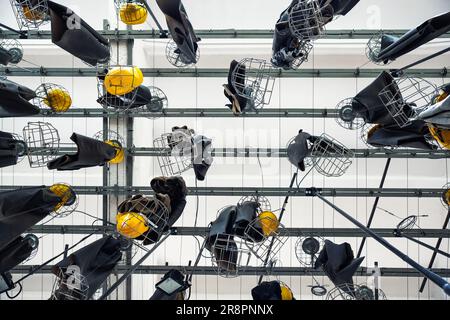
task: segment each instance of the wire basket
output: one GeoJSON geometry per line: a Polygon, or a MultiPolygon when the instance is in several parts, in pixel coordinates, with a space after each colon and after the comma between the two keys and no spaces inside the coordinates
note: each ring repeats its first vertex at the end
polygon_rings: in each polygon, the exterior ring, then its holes
{"type": "Polygon", "coordinates": [[[43,122],[30,122],[23,130],[24,141],[27,146],[27,154],[31,168],[43,167],[47,165],[47,163],[58,157],[58,153],[60,145],[60,139],[58,131],[49,123],[43,122]]]}
{"type": "Polygon", "coordinates": [[[345,146],[335,139],[323,133],[314,143],[311,152],[311,158],[316,171],[327,177],[341,177],[348,169],[352,163],[352,159],[354,156],[353,152],[345,147],[345,146]]]}
{"type": "Polygon", "coordinates": [[[18,40],[14,39],[2,39],[0,43],[0,50],[6,51],[5,52],[9,55],[8,64],[17,64],[21,62],[23,58],[23,48],[21,44],[18,40]]]}
{"type": "Polygon", "coordinates": [[[241,205],[246,202],[253,202],[258,204],[258,210],[260,213],[263,212],[271,212],[271,206],[270,202],[267,197],[259,195],[251,195],[249,196],[245,196],[241,198],[238,202],[238,205],[241,205]]]}
{"type": "Polygon", "coordinates": [[[422,109],[432,104],[433,104],[433,99],[438,93],[437,86],[426,80],[419,78],[415,78],[404,76],[397,79],[381,90],[378,95],[382,103],[389,113],[390,115],[400,128],[403,128],[411,123],[410,119],[415,117],[422,109]]]}
{"type": "Polygon", "coordinates": [[[150,86],[148,87],[151,93],[151,101],[145,107],[145,111],[149,113],[150,115],[146,118],[153,119],[157,119],[162,115],[163,115],[165,111],[168,107],[168,99],[166,95],[160,88],[154,86],[150,86]]]}
{"type": "Polygon", "coordinates": [[[63,87],[59,85],[50,83],[44,83],[39,86],[36,90],[36,98],[33,99],[33,104],[37,105],[42,109],[50,109],[54,113],[63,113],[67,111],[72,105],[72,99],[69,92],[63,87]]]}
{"type": "Polygon", "coordinates": [[[358,113],[353,110],[352,102],[353,100],[352,98],[348,98],[341,101],[337,104],[336,108],[338,115],[336,122],[343,128],[350,130],[356,130],[362,128],[365,124],[364,119],[358,115],[358,113]]]}
{"type": "Polygon", "coordinates": [[[117,13],[119,16],[122,22],[128,25],[136,25],[144,23],[147,20],[148,14],[147,8],[145,6],[141,1],[137,0],[114,0],[117,13]]]}
{"type": "Polygon", "coordinates": [[[57,278],[54,283],[51,298],[51,300],[89,300],[89,284],[85,276],[82,275],[79,267],[75,265],[70,265],[65,271],[61,268],[58,269],[56,273],[57,278]]]}
{"type": "Polygon", "coordinates": [[[193,140],[192,133],[187,130],[175,130],[174,132],[162,134],[161,137],[157,138],[153,141],[153,145],[157,150],[158,154],[157,158],[161,171],[164,176],[172,176],[179,175],[193,167],[193,140]]]}
{"type": "Polygon", "coordinates": [[[39,247],[39,240],[37,236],[33,234],[28,234],[23,237],[23,241],[28,241],[29,245],[32,250],[29,255],[22,263],[23,264],[24,264],[32,260],[37,254],[39,247]]]}
{"type": "Polygon", "coordinates": [[[322,9],[323,9],[317,0],[301,0],[295,5],[291,8],[288,14],[288,21],[291,32],[298,38],[304,40],[313,40],[319,38],[325,31],[325,25],[328,21],[322,14],[322,9]]]}
{"type": "Polygon", "coordinates": [[[441,189],[442,191],[440,199],[441,199],[441,202],[444,207],[444,208],[448,209],[450,205],[450,183],[446,183],[441,189]]]}
{"type": "Polygon", "coordinates": [[[380,53],[382,49],[382,40],[385,35],[383,31],[380,31],[380,32],[372,36],[369,40],[366,46],[365,52],[368,59],[375,64],[380,65],[385,65],[389,63],[389,61],[380,61],[378,58],[380,53]]]}
{"type": "Polygon", "coordinates": [[[99,131],[93,135],[93,139],[101,141],[115,148],[116,150],[116,156],[107,163],[114,164],[119,164],[123,162],[125,157],[125,142],[122,136],[115,131],[108,130],[106,131],[99,131]]]}
{"type": "Polygon", "coordinates": [[[10,2],[20,29],[26,28],[31,30],[32,29],[39,29],[39,27],[49,21],[49,11],[47,3],[47,0],[10,0],[10,2]]]}
{"type": "Polygon", "coordinates": [[[298,69],[303,63],[308,61],[308,58],[313,46],[312,42],[308,40],[300,40],[295,37],[295,48],[284,48],[279,51],[274,53],[271,62],[274,67],[282,68],[286,70],[292,69],[293,70],[298,69]]]}
{"type": "Polygon", "coordinates": [[[61,200],[54,208],[52,212],[50,213],[52,217],[59,218],[63,218],[68,216],[74,212],[77,208],[79,203],[79,199],[73,188],[69,185],[64,183],[57,183],[49,187],[49,190],[60,198],[61,200]]]}
{"type": "MultiPolygon", "coordinates": [[[[337,286],[328,292],[326,300],[374,300],[376,299],[374,290],[365,285],[345,284],[337,286]]],[[[387,300],[385,293],[380,289],[378,289],[378,300],[387,300]]]]}
{"type": "Polygon", "coordinates": [[[360,137],[363,143],[370,149],[374,149],[375,147],[372,145],[368,143],[368,135],[380,125],[374,124],[366,124],[360,128],[360,137]]]}
{"type": "Polygon", "coordinates": [[[295,251],[297,259],[302,266],[309,267],[314,267],[315,262],[317,258],[318,254],[322,249],[324,245],[325,240],[321,237],[315,236],[317,237],[309,236],[304,235],[298,238],[295,245],[295,251]]]}
{"type": "Polygon", "coordinates": [[[269,104],[271,99],[275,81],[275,70],[270,63],[267,63],[266,60],[250,58],[242,59],[231,72],[231,84],[238,95],[249,100],[254,108],[261,108],[265,105],[269,104]]]}
{"type": "Polygon", "coordinates": [[[167,42],[165,53],[166,53],[166,57],[170,64],[178,68],[186,68],[195,66],[195,64],[199,61],[200,57],[200,50],[198,46],[196,52],[195,62],[191,61],[190,57],[186,57],[178,47],[176,43],[171,39],[167,42]]]}

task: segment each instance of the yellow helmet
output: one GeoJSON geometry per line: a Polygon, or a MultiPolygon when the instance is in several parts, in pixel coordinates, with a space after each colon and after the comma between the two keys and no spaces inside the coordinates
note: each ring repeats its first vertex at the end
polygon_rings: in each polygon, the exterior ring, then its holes
{"type": "Polygon", "coordinates": [[[120,11],[120,18],[122,22],[128,25],[135,25],[144,23],[147,19],[148,13],[147,9],[142,5],[134,3],[126,3],[121,6],[120,11]]]}
{"type": "Polygon", "coordinates": [[[270,236],[278,230],[279,226],[279,222],[276,216],[273,212],[267,211],[263,211],[258,217],[260,223],[262,228],[262,230],[265,236],[270,236]]]}
{"type": "Polygon", "coordinates": [[[75,195],[73,191],[70,186],[63,184],[53,184],[49,189],[51,192],[58,196],[61,200],[54,208],[55,213],[58,210],[62,207],[66,205],[70,205],[74,200],[75,195]]]}
{"type": "Polygon", "coordinates": [[[116,147],[116,156],[112,159],[109,162],[109,163],[114,164],[119,164],[123,162],[125,154],[124,150],[120,144],[120,143],[114,140],[106,140],[105,143],[114,147],[115,149],[116,147]]]}
{"type": "Polygon", "coordinates": [[[434,104],[438,103],[442,101],[448,97],[449,93],[442,90],[439,94],[435,99],[434,104]]]}
{"type": "Polygon", "coordinates": [[[119,213],[116,217],[117,223],[117,231],[122,235],[126,237],[134,239],[142,235],[150,229],[147,223],[147,218],[140,213],[130,212],[123,213],[119,213]]]}
{"type": "Polygon", "coordinates": [[[57,112],[65,112],[71,107],[72,103],[72,99],[69,93],[65,90],[61,88],[55,88],[48,91],[43,101],[48,106],[54,111],[57,112]]]}
{"type": "Polygon", "coordinates": [[[450,149],[450,130],[448,129],[441,129],[429,124],[429,129],[430,133],[435,140],[444,148],[446,149],[450,149]]]}
{"type": "Polygon", "coordinates": [[[112,95],[124,95],[131,92],[142,84],[144,76],[141,70],[137,67],[115,67],[110,70],[105,77],[104,81],[104,85],[108,93],[112,95]]]}
{"type": "Polygon", "coordinates": [[[281,293],[282,300],[293,300],[293,294],[291,290],[286,284],[282,283],[280,283],[281,293]]]}
{"type": "Polygon", "coordinates": [[[442,195],[442,199],[444,202],[445,203],[450,206],[450,189],[448,189],[444,191],[442,195]]]}
{"type": "Polygon", "coordinates": [[[22,5],[22,9],[23,11],[24,17],[30,21],[44,20],[45,19],[45,15],[44,13],[37,10],[30,9],[29,6],[25,5],[22,5]]]}

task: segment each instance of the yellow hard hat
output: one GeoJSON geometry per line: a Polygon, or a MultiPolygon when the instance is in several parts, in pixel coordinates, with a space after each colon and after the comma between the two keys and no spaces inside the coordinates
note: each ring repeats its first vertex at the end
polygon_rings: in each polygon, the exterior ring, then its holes
{"type": "Polygon", "coordinates": [[[23,11],[24,17],[30,21],[44,20],[45,16],[45,14],[44,13],[37,10],[30,9],[29,6],[25,5],[22,5],[22,9],[23,11]]]}
{"type": "Polygon", "coordinates": [[[53,184],[49,189],[51,192],[58,196],[61,200],[54,208],[55,213],[58,210],[62,207],[72,202],[76,196],[70,186],[63,184],[53,184]]]}
{"type": "Polygon", "coordinates": [[[106,140],[105,143],[114,147],[115,149],[116,147],[116,156],[112,159],[109,162],[109,163],[114,164],[119,164],[123,162],[125,153],[124,150],[118,141],[112,140],[106,140]]]}
{"type": "Polygon", "coordinates": [[[120,11],[120,18],[122,22],[128,25],[135,25],[144,23],[147,19],[148,13],[147,9],[142,5],[134,3],[126,3],[121,6],[120,11]]]}
{"type": "Polygon", "coordinates": [[[439,95],[436,97],[434,102],[435,104],[440,102],[447,98],[449,94],[447,92],[443,91],[441,91],[439,95]]]}
{"type": "Polygon", "coordinates": [[[446,204],[450,206],[450,189],[448,189],[444,191],[442,195],[442,199],[446,204]]]}
{"type": "Polygon", "coordinates": [[[122,235],[126,237],[134,239],[142,235],[149,230],[149,226],[148,226],[146,217],[140,213],[130,212],[126,212],[124,213],[119,213],[116,218],[117,222],[117,231],[122,235]]]}
{"type": "Polygon", "coordinates": [[[282,283],[280,283],[281,293],[282,300],[293,300],[293,294],[290,288],[286,285],[282,283]]]}
{"type": "Polygon", "coordinates": [[[143,83],[143,74],[141,70],[137,67],[115,67],[110,70],[105,77],[104,81],[104,85],[108,93],[112,95],[124,95],[131,92],[138,87],[143,83]]]}
{"type": "Polygon", "coordinates": [[[65,90],[61,88],[55,88],[49,90],[46,95],[46,98],[43,99],[44,103],[48,106],[55,112],[65,112],[71,107],[72,103],[72,99],[69,93],[65,90]]]}
{"type": "Polygon", "coordinates": [[[263,211],[258,217],[260,223],[262,228],[262,230],[265,236],[270,236],[277,231],[279,226],[279,222],[276,216],[273,212],[267,211],[263,211]]]}
{"type": "Polygon", "coordinates": [[[448,129],[440,129],[430,124],[428,125],[430,133],[435,140],[444,148],[446,149],[450,149],[450,130],[448,129]]]}

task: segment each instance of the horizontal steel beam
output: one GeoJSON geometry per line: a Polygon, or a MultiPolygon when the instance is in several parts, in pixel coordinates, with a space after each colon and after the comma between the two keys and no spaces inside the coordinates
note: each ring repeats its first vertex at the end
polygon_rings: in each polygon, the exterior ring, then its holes
{"type": "MultiPolygon", "coordinates": [[[[380,69],[309,69],[289,70],[275,69],[272,76],[279,78],[374,78],[378,76],[382,70],[380,69]]],[[[95,68],[34,68],[2,67],[0,70],[0,75],[20,77],[40,76],[57,77],[96,77],[97,71],[95,68]]],[[[146,68],[141,69],[145,77],[169,77],[192,78],[227,78],[229,69],[210,69],[206,68],[200,69],[188,69],[166,68],[154,69],[146,68]]],[[[447,78],[449,75],[446,68],[440,69],[409,69],[406,73],[410,76],[428,78],[447,78]]]]}
{"type": "MultiPolygon", "coordinates": [[[[248,267],[238,272],[240,276],[266,275],[291,276],[309,276],[313,275],[318,276],[325,276],[323,271],[316,269],[301,267],[276,267],[272,268],[254,267],[248,267]]],[[[152,266],[140,266],[136,269],[135,274],[146,274],[150,275],[155,274],[164,274],[173,269],[182,270],[188,274],[201,275],[217,275],[218,273],[217,268],[210,266],[165,266],[167,265],[156,266],[150,265],[152,266]]],[[[419,277],[422,275],[414,269],[410,268],[380,268],[381,276],[388,277],[419,277]]],[[[37,266],[26,265],[22,265],[13,269],[11,273],[18,274],[26,274],[32,270],[37,266]]],[[[354,275],[357,276],[366,276],[372,274],[371,270],[361,266],[354,275]]],[[[450,269],[432,269],[431,271],[438,274],[443,277],[450,277],[450,269]]],[[[53,266],[45,266],[35,274],[50,274],[53,266]]],[[[125,273],[129,268],[129,266],[119,265],[116,268],[117,273],[125,273]]]]}
{"type": "MultiPolygon", "coordinates": [[[[201,38],[210,39],[271,39],[273,36],[273,30],[257,30],[235,29],[219,29],[214,30],[196,30],[196,35],[201,38]]],[[[99,33],[108,39],[118,40],[135,39],[156,39],[161,38],[162,33],[158,30],[98,30],[99,33]]],[[[377,30],[364,30],[327,30],[323,38],[330,39],[368,39],[380,31],[377,30]]],[[[51,31],[37,31],[33,30],[27,31],[26,37],[22,37],[18,34],[7,30],[0,30],[0,38],[15,39],[51,39],[51,31]]],[[[384,30],[385,33],[396,36],[401,36],[409,30],[398,30],[384,30]]],[[[446,33],[440,38],[450,38],[450,33],[446,33]]],[[[167,34],[166,29],[163,34],[167,34]]]]}
{"type": "MultiPolygon", "coordinates": [[[[97,234],[110,233],[115,230],[115,226],[70,225],[37,225],[28,230],[28,232],[40,234],[88,234],[93,233],[97,234]]],[[[345,228],[285,228],[280,230],[280,235],[286,237],[298,237],[306,235],[311,236],[334,237],[362,237],[366,234],[359,229],[345,228]]],[[[441,229],[408,229],[401,232],[405,235],[416,238],[450,238],[450,229],[443,230],[441,229]]],[[[205,227],[173,227],[172,235],[185,236],[205,236],[209,229],[205,227]]],[[[393,229],[383,228],[385,229],[371,229],[382,237],[391,238],[395,237],[393,229]]]]}
{"type": "MultiPolygon", "coordinates": [[[[254,187],[188,187],[188,196],[246,196],[257,195],[271,197],[283,197],[289,195],[292,197],[312,197],[311,188],[300,188],[292,190],[288,188],[266,187],[262,188],[254,187]]],[[[325,197],[403,197],[436,198],[442,197],[442,189],[434,189],[430,188],[422,189],[386,188],[381,189],[377,188],[317,188],[316,190],[325,197]]],[[[80,195],[100,195],[109,194],[118,195],[135,194],[152,195],[154,193],[150,186],[134,186],[130,187],[124,186],[73,186],[76,193],[80,195]]],[[[12,186],[0,185],[0,191],[5,191],[16,190],[27,186],[12,186]]]]}

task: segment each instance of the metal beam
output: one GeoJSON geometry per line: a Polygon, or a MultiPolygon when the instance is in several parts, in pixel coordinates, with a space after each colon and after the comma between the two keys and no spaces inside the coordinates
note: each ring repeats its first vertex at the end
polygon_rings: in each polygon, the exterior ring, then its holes
{"type": "MultiPolygon", "coordinates": [[[[273,76],[277,78],[376,78],[383,69],[357,69],[308,69],[290,70],[274,69],[273,76]]],[[[94,68],[45,68],[47,67],[34,68],[2,67],[0,70],[0,74],[7,76],[22,77],[41,76],[56,77],[96,77],[98,71],[94,68]]],[[[154,68],[141,68],[145,77],[157,77],[200,78],[227,78],[229,69],[212,68],[192,69],[162,68],[152,69],[154,68]]],[[[449,76],[446,68],[440,69],[412,69],[408,70],[407,74],[414,77],[433,78],[448,78],[449,76]]]]}
{"type": "MultiPolygon", "coordinates": [[[[273,39],[273,30],[230,29],[210,30],[196,30],[195,32],[198,37],[205,39],[273,39]]],[[[108,39],[120,40],[131,39],[155,39],[167,37],[167,30],[160,31],[158,30],[99,30],[96,31],[108,39]]],[[[368,39],[378,32],[378,30],[366,30],[362,29],[356,30],[345,29],[341,30],[327,30],[323,38],[328,39],[368,39]]],[[[4,30],[0,30],[0,38],[15,39],[25,38],[26,39],[51,39],[51,31],[35,30],[26,31],[25,37],[11,31],[4,30]]],[[[401,36],[409,30],[396,29],[398,30],[384,30],[385,33],[396,36],[401,36]]],[[[450,38],[450,33],[445,33],[439,38],[450,38]]]]}
{"type": "MultiPolygon", "coordinates": [[[[270,275],[285,276],[326,276],[323,271],[316,269],[301,267],[276,267],[272,268],[254,267],[248,267],[238,272],[238,276],[270,275]]],[[[210,266],[173,266],[161,265],[155,266],[151,265],[143,266],[141,265],[134,270],[134,274],[146,274],[150,275],[159,274],[164,274],[172,269],[183,270],[188,274],[201,275],[217,275],[218,273],[217,268],[210,266]]],[[[422,274],[411,268],[380,268],[381,276],[386,277],[420,277],[422,274]]],[[[22,265],[15,268],[11,271],[14,274],[23,274],[28,272],[37,266],[26,265],[22,265]]],[[[373,274],[370,268],[361,267],[356,271],[355,276],[365,276],[373,274]]],[[[450,269],[442,269],[432,269],[431,271],[443,277],[450,277],[450,269]]],[[[123,274],[129,270],[128,266],[121,265],[117,265],[116,268],[117,273],[123,274]]],[[[52,266],[47,266],[35,273],[37,274],[50,274],[52,266]]]]}
{"type": "MultiPolygon", "coordinates": [[[[322,196],[331,197],[399,197],[440,198],[442,194],[442,189],[430,188],[417,189],[391,188],[315,188],[322,196]]],[[[188,187],[188,196],[246,196],[257,195],[269,197],[285,197],[288,193],[292,197],[311,197],[311,188],[300,188],[289,191],[289,188],[281,187],[265,187],[263,188],[255,187],[188,187]]],[[[150,186],[135,186],[131,187],[123,186],[73,186],[76,193],[80,195],[101,195],[105,194],[119,195],[134,194],[153,195],[154,193],[150,186]]],[[[1,185],[0,191],[9,191],[23,188],[31,186],[15,186],[1,185]]]]}

